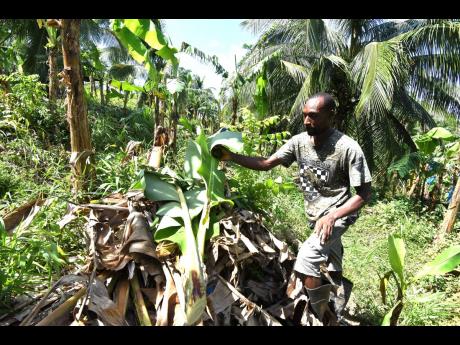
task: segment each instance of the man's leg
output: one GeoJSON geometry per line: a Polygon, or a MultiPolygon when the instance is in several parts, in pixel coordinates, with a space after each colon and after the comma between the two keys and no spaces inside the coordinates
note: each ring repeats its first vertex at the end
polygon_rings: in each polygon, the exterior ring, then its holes
{"type": "Polygon", "coordinates": [[[299,251],[294,268],[296,272],[300,273],[310,301],[312,308],[323,323],[327,324],[332,322],[335,317],[328,307],[329,297],[332,286],[331,284],[322,285],[321,276],[320,265],[328,261],[330,254],[335,257],[337,253],[336,247],[341,246],[340,238],[347,228],[343,220],[338,219],[336,222],[330,238],[325,244],[321,244],[319,239],[314,233],[304,242],[299,251]]]}

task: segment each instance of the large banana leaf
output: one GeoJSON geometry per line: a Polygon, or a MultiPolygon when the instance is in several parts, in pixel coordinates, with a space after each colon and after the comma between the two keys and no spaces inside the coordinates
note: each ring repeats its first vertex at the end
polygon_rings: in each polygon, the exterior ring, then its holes
{"type": "Polygon", "coordinates": [[[147,57],[151,48],[155,50],[155,54],[170,62],[174,65],[178,65],[178,61],[175,55],[178,51],[176,48],[169,47],[162,33],[150,19],[114,19],[112,22],[112,29],[123,45],[127,48],[130,55],[138,62],[143,64],[152,80],[156,80],[158,73],[147,57]],[[143,43],[145,42],[148,46],[148,47],[143,43]]]}
{"type": "Polygon", "coordinates": [[[244,145],[242,138],[242,134],[238,132],[227,131],[223,131],[215,134],[209,137],[210,143],[210,150],[212,150],[215,146],[220,145],[224,146],[228,149],[233,152],[237,152],[242,153],[244,145]]]}
{"type": "Polygon", "coordinates": [[[222,145],[233,151],[241,152],[244,145],[242,141],[241,133],[225,131],[211,136],[209,142],[209,147],[205,136],[202,132],[196,140],[200,148],[201,154],[201,164],[197,171],[202,178],[206,186],[207,195],[207,199],[205,207],[201,217],[197,237],[197,241],[200,255],[203,256],[206,233],[209,227],[211,207],[217,205],[222,202],[234,203],[229,200],[225,200],[224,189],[225,174],[217,169],[218,161],[210,153],[212,149],[218,145],[222,145]]]}
{"type": "MultiPolygon", "coordinates": [[[[206,193],[205,189],[192,189],[185,192],[184,194],[190,214],[190,218],[192,219],[200,214],[206,201],[206,193]]],[[[181,217],[181,208],[179,202],[171,202],[166,204],[165,204],[159,208],[156,214],[162,216],[167,214],[170,217],[174,218],[181,217]]]]}
{"type": "Polygon", "coordinates": [[[143,88],[130,83],[125,81],[121,81],[114,79],[111,80],[111,85],[115,88],[119,90],[128,91],[132,92],[133,91],[138,92],[142,92],[143,90],[143,88]]]}
{"type": "Polygon", "coordinates": [[[137,62],[142,64],[145,60],[145,56],[147,52],[147,49],[140,39],[131,31],[124,25],[123,20],[119,19],[114,19],[112,22],[112,29],[115,34],[119,39],[120,41],[127,49],[129,53],[137,62]]]}
{"type": "Polygon", "coordinates": [[[159,174],[151,172],[145,171],[144,173],[145,189],[144,193],[146,197],[154,201],[165,201],[170,200],[179,202],[179,198],[175,189],[173,185],[162,180],[159,174]]]}
{"type": "Polygon", "coordinates": [[[199,145],[193,140],[189,140],[186,151],[186,154],[184,164],[184,170],[187,176],[193,179],[199,180],[201,177],[198,171],[201,164],[201,150],[199,145]]]}
{"type": "Polygon", "coordinates": [[[162,35],[160,35],[152,21],[148,19],[126,19],[122,22],[124,22],[125,26],[138,37],[143,40],[153,48],[159,51],[166,43],[162,35]]]}
{"type": "Polygon", "coordinates": [[[456,268],[460,263],[460,245],[456,245],[448,248],[442,252],[432,261],[428,263],[416,274],[415,279],[419,279],[425,276],[430,275],[439,275],[450,272],[456,268]]]}
{"type": "Polygon", "coordinates": [[[432,138],[435,139],[442,139],[448,141],[454,140],[455,138],[453,134],[448,130],[442,127],[435,127],[426,133],[427,136],[432,138]]]}

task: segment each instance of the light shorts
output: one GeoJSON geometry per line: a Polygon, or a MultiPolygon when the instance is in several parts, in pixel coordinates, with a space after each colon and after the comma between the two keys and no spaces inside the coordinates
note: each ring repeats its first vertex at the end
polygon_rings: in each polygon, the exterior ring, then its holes
{"type": "Polygon", "coordinates": [[[327,270],[330,271],[342,271],[343,246],[342,244],[341,237],[349,227],[346,217],[336,220],[331,236],[323,246],[320,242],[320,239],[313,232],[310,236],[300,247],[294,267],[294,270],[305,275],[317,277],[320,278],[320,264],[324,263],[328,263],[327,270]]]}

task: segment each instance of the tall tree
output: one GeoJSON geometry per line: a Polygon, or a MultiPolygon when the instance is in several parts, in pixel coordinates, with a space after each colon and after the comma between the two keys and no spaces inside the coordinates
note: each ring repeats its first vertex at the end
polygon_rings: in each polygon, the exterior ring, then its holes
{"type": "Polygon", "coordinates": [[[93,173],[91,164],[92,152],[91,138],[87,118],[87,109],[84,97],[83,76],[80,61],[80,19],[61,19],[62,45],[64,68],[62,75],[66,91],[67,119],[70,127],[71,149],[72,153],[70,162],[72,167],[73,177],[73,189],[74,193],[86,189],[93,173]]]}

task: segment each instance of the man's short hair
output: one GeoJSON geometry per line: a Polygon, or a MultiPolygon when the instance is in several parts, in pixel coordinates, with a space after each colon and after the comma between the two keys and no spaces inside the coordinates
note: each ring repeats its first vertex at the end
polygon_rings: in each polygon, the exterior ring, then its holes
{"type": "Polygon", "coordinates": [[[328,93],[324,92],[319,92],[309,97],[309,101],[311,99],[319,98],[319,97],[323,98],[324,102],[323,104],[323,108],[330,111],[330,112],[334,112],[336,109],[336,105],[335,101],[332,96],[328,93]]]}

